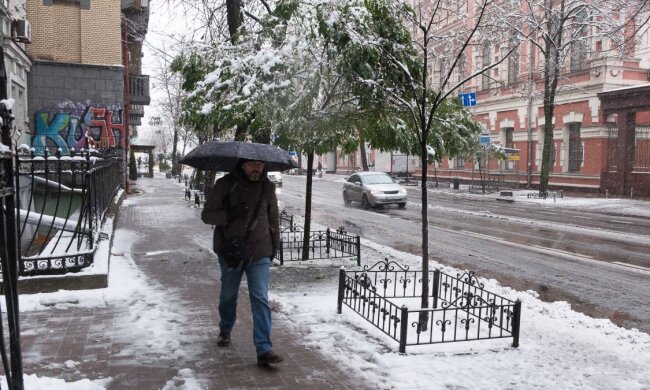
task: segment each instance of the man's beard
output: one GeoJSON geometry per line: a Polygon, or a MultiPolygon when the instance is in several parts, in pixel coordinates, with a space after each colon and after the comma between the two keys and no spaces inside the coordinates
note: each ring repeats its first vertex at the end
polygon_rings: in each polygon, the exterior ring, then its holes
{"type": "Polygon", "coordinates": [[[253,172],[248,175],[248,180],[252,182],[256,182],[260,180],[261,176],[261,173],[255,172],[253,172]]]}

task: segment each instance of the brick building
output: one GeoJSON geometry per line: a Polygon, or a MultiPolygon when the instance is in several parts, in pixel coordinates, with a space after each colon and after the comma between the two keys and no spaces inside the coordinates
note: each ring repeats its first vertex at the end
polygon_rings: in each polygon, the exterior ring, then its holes
{"type": "Polygon", "coordinates": [[[32,26],[32,42],[26,51],[34,62],[28,79],[31,144],[38,154],[46,148],[51,151],[59,149],[65,154],[72,148],[85,148],[90,143],[95,147],[127,150],[129,134],[137,132],[138,119],[143,115],[142,105],[149,104],[148,81],[145,86],[139,82],[140,66],[131,67],[133,39],[123,39],[132,36],[130,29],[137,29],[140,37],[134,45],[141,46],[147,30],[148,12],[147,4],[142,1],[86,0],[27,0],[27,16],[32,26]],[[136,89],[136,109],[131,109],[132,100],[131,89],[136,89]],[[130,23],[131,19],[139,15],[146,15],[137,23],[130,23]],[[134,111],[133,122],[129,120],[129,111],[134,111]],[[131,88],[132,80],[136,80],[137,88],[131,88]],[[132,70],[135,76],[129,77],[132,70]]]}
{"type": "MultiPolygon", "coordinates": [[[[549,180],[549,187],[596,192],[605,192],[602,176],[616,168],[612,164],[618,136],[617,115],[603,114],[599,93],[623,88],[647,85],[650,80],[650,43],[646,35],[627,45],[625,55],[611,49],[614,44],[605,36],[592,38],[588,38],[571,45],[561,67],[561,75],[555,99],[553,122],[553,146],[551,150],[551,170],[549,180]]],[[[500,162],[495,160],[489,163],[491,178],[511,185],[537,187],[541,169],[545,122],[543,104],[543,53],[528,40],[523,40],[518,47],[498,66],[464,84],[462,92],[475,92],[477,104],[471,108],[475,119],[482,124],[492,143],[509,149],[509,160],[500,162]]],[[[641,110],[635,114],[635,132],[638,146],[628,151],[636,156],[632,169],[650,174],[650,150],[645,143],[638,141],[648,138],[650,126],[650,113],[641,110]]],[[[485,40],[479,45],[471,45],[465,53],[468,66],[484,63],[494,63],[504,56],[504,43],[485,40]]],[[[462,158],[445,158],[438,168],[438,175],[459,177],[467,181],[477,167],[473,161],[466,161],[462,158]]],[[[585,37],[592,37],[586,29],[597,29],[586,22],[581,28],[585,37]]],[[[567,34],[574,33],[575,25],[567,24],[567,34]]],[[[470,2],[458,2],[466,5],[469,15],[473,12],[470,2]]],[[[650,196],[650,186],[645,194],[637,191],[636,195],[650,196]]],[[[439,70],[434,68],[432,78],[437,79],[439,70]]],[[[577,11],[572,19],[580,18],[581,14],[577,11]]]]}
{"type": "MultiPolygon", "coordinates": [[[[621,147],[619,140],[620,115],[604,112],[599,94],[619,90],[625,95],[628,88],[641,88],[650,82],[650,38],[646,33],[627,46],[623,56],[615,50],[607,51],[614,45],[605,37],[592,38],[584,31],[587,38],[568,48],[562,65],[559,85],[555,98],[556,105],[553,120],[553,141],[549,187],[594,192],[605,192],[629,195],[650,196],[650,175],[650,111],[640,106],[635,112],[625,151],[632,162],[627,169],[635,174],[636,179],[625,185],[606,185],[613,182],[621,183],[625,181],[611,181],[621,163],[616,164],[621,147]]],[[[505,186],[537,187],[540,178],[544,132],[543,90],[544,86],[542,64],[545,56],[528,41],[524,39],[512,53],[508,55],[509,44],[497,38],[476,34],[451,75],[451,81],[459,81],[485,64],[502,62],[484,74],[462,84],[458,92],[475,93],[477,104],[470,108],[475,120],[482,124],[491,142],[508,148],[508,161],[488,161],[489,178],[505,186]]],[[[475,3],[461,0],[443,1],[435,25],[442,31],[469,31],[472,27],[475,3]]],[[[444,180],[458,177],[466,183],[477,177],[478,164],[471,157],[446,157],[435,167],[436,175],[444,180]]],[[[449,58],[437,52],[429,61],[429,84],[435,89],[446,75],[449,58]]],[[[371,161],[377,161],[375,169],[390,172],[401,154],[368,150],[371,161]]],[[[337,171],[347,172],[360,169],[360,158],[356,155],[340,156],[335,161],[337,171]]],[[[413,5],[422,4],[421,12],[431,12],[434,1],[413,0],[413,5]]],[[[417,157],[415,175],[422,171],[417,157]]],[[[430,165],[428,172],[433,175],[434,167],[430,165]]],[[[413,29],[413,33],[416,37],[419,30],[413,29]]],[[[585,27],[596,30],[596,25],[585,27]]]]}

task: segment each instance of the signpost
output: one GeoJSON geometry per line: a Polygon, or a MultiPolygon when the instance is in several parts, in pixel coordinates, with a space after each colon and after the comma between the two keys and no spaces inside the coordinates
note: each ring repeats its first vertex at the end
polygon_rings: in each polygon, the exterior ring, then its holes
{"type": "Polygon", "coordinates": [[[464,107],[471,107],[476,106],[476,93],[472,92],[473,93],[460,93],[459,96],[461,98],[464,107]]]}
{"type": "Polygon", "coordinates": [[[480,136],[480,145],[489,145],[491,142],[489,133],[482,133],[480,136]]]}

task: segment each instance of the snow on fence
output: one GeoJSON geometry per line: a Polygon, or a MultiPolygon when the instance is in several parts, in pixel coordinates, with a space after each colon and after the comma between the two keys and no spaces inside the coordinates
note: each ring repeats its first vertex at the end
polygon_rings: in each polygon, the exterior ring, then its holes
{"type": "Polygon", "coordinates": [[[286,231],[290,231],[290,232],[294,231],[296,226],[295,227],[294,219],[293,215],[288,214],[285,208],[280,213],[279,218],[280,216],[280,228],[282,232],[286,231]]]}
{"type": "Polygon", "coordinates": [[[19,275],[24,276],[58,274],[78,271],[92,264],[99,230],[104,221],[105,214],[122,182],[121,165],[122,160],[119,154],[94,150],[70,151],[70,155],[51,154],[45,149],[41,155],[36,155],[33,149],[30,156],[21,155],[17,162],[17,174],[21,187],[21,200],[17,205],[17,215],[20,221],[18,233],[21,245],[21,258],[19,262],[19,275]]]}
{"type": "Polygon", "coordinates": [[[412,298],[421,298],[423,274],[421,271],[410,271],[407,266],[402,266],[387,259],[370,267],[366,265],[362,271],[350,271],[340,270],[337,308],[340,315],[344,304],[350,308],[387,335],[399,343],[399,352],[405,353],[406,346],[513,337],[512,347],[518,347],[520,326],[521,304],[520,300],[514,301],[485,290],[472,271],[452,276],[439,270],[429,271],[428,276],[431,308],[409,308],[408,304],[417,304],[421,302],[412,298]]]}

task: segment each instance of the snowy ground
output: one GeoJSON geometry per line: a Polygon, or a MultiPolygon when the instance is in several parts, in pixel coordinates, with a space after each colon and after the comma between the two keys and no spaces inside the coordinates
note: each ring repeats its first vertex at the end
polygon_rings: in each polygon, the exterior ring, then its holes
{"type": "MultiPolygon", "coordinates": [[[[408,347],[406,356],[398,354],[398,344],[345,306],[341,315],[335,314],[336,302],[336,289],[334,284],[313,285],[305,292],[289,292],[275,293],[272,298],[280,303],[280,314],[304,339],[306,344],[321,351],[332,360],[340,362],[366,382],[383,389],[529,389],[533,388],[554,389],[650,389],[650,378],[647,373],[650,366],[650,335],[638,331],[619,328],[606,319],[593,319],[573,311],[566,302],[545,303],[538,299],[535,292],[529,291],[522,292],[502,287],[494,280],[482,280],[487,290],[523,302],[520,348],[511,348],[511,339],[505,339],[408,347]]],[[[362,241],[362,253],[370,258],[389,255],[391,260],[417,268],[421,258],[367,241],[362,241]]],[[[439,267],[453,275],[459,271],[432,262],[431,267],[439,267]]]]}
{"type": "MultiPolygon", "coordinates": [[[[383,389],[524,389],[650,389],[650,335],[617,327],[608,320],[590,318],[574,311],[564,302],[544,303],[532,291],[516,291],[500,286],[496,280],[483,280],[486,289],[511,299],[521,299],[522,309],[520,348],[511,348],[511,339],[505,339],[412,347],[407,347],[407,355],[399,355],[396,343],[345,306],[341,315],[336,314],[336,277],[341,260],[334,260],[316,264],[287,264],[273,269],[273,278],[294,274],[310,275],[284,288],[273,288],[271,298],[275,303],[276,326],[290,326],[309,346],[322,352],[329,360],[336,361],[368,384],[383,389]]],[[[147,329],[151,348],[169,353],[178,342],[176,333],[170,330],[170,325],[185,317],[184,310],[191,310],[190,305],[182,305],[172,301],[140,272],[134,263],[130,245],[139,238],[136,233],[118,229],[115,233],[121,239],[113,241],[119,245],[112,248],[111,270],[109,278],[123,283],[109,283],[109,288],[91,291],[63,291],[47,294],[24,295],[20,297],[21,311],[46,310],[72,302],[89,306],[125,304],[136,312],[137,329],[147,329]],[[122,286],[132,286],[128,291],[122,286]]],[[[25,377],[25,389],[104,389],[111,378],[87,379],[72,383],[55,378],[40,378],[28,372],[25,377]]],[[[417,269],[421,258],[362,239],[362,255],[368,259],[385,257],[417,269]]],[[[633,213],[647,212],[642,203],[624,200],[601,199],[573,200],[565,198],[552,203],[597,208],[602,207],[633,213]]],[[[181,389],[203,389],[192,370],[180,370],[178,375],[185,383],[181,389]]],[[[121,335],[134,344],[141,342],[140,332],[121,335]]],[[[452,274],[461,271],[431,262],[430,268],[439,267],[452,274]]],[[[108,256],[107,239],[97,253],[108,256]]],[[[163,389],[172,390],[178,388],[171,382],[163,389]]],[[[66,365],[74,365],[78,362],[70,361],[66,365]]]]}

